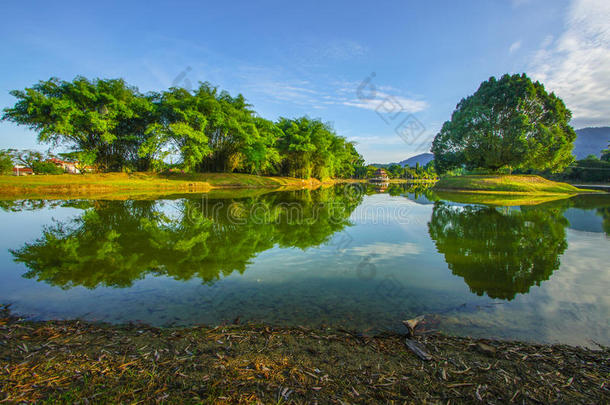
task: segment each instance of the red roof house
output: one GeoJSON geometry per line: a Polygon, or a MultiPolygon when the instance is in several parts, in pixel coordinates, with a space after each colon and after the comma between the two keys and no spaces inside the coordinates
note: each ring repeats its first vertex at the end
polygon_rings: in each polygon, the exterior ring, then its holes
{"type": "Polygon", "coordinates": [[[34,173],[32,169],[22,166],[14,166],[13,169],[13,174],[17,176],[33,175],[34,173]]]}

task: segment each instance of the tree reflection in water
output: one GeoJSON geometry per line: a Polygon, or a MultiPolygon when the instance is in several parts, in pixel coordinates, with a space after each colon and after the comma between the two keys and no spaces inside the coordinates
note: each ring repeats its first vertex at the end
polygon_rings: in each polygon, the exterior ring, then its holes
{"type": "Polygon", "coordinates": [[[463,278],[473,292],[479,295],[486,294],[490,297],[511,300],[519,293],[527,293],[532,285],[539,285],[542,281],[547,280],[560,264],[559,257],[567,247],[565,227],[569,225],[560,208],[537,206],[512,209],[470,205],[464,206],[454,206],[438,201],[434,207],[432,217],[428,225],[431,238],[435,241],[437,250],[444,255],[446,262],[454,274],[463,278]]]}
{"type": "Polygon", "coordinates": [[[11,251],[15,261],[24,263],[30,269],[24,276],[65,288],[80,286],[94,288],[99,286],[126,287],[149,274],[169,276],[179,280],[198,278],[206,282],[212,282],[235,271],[244,272],[252,259],[259,253],[275,246],[306,249],[327,242],[333,234],[349,226],[349,216],[362,199],[362,194],[345,192],[343,186],[325,189],[270,193],[261,196],[238,199],[206,200],[190,198],[167,200],[95,201],[80,216],[44,228],[42,238],[11,251]],[[177,209],[167,209],[170,203],[177,209]]]}

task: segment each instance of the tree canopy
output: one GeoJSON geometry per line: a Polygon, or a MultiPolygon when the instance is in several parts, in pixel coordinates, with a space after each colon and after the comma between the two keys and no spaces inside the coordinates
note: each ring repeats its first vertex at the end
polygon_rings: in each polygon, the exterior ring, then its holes
{"type": "Polygon", "coordinates": [[[26,126],[36,131],[40,142],[63,147],[83,156],[101,171],[138,170],[162,170],[175,157],[180,168],[186,171],[210,171],[289,175],[303,178],[348,177],[354,175],[357,168],[363,166],[363,160],[353,144],[338,136],[329,124],[307,117],[292,119],[282,118],[276,123],[257,115],[243,95],[232,96],[207,82],[192,91],[182,88],[171,88],[165,91],[144,94],[121,79],[89,79],[78,77],[70,82],[52,78],[25,89],[10,92],[18,100],[13,107],[4,109],[2,119],[26,126]]]}
{"type": "Polygon", "coordinates": [[[13,168],[13,164],[12,157],[10,152],[6,150],[0,150],[0,174],[7,174],[11,173],[13,168]]]}
{"type": "Polygon", "coordinates": [[[572,150],[576,135],[569,123],[572,114],[560,98],[553,93],[548,94],[541,82],[533,82],[524,74],[506,75],[498,79],[492,77],[487,81],[483,82],[475,93],[459,102],[449,121],[445,122],[433,142],[432,148],[436,169],[440,174],[455,168],[463,167],[470,169],[482,168],[497,171],[504,168],[512,169],[517,168],[547,170],[558,172],[573,161],[572,150]]]}
{"type": "Polygon", "coordinates": [[[602,150],[601,156],[601,160],[606,162],[610,162],[610,144],[607,149],[602,150]]]}

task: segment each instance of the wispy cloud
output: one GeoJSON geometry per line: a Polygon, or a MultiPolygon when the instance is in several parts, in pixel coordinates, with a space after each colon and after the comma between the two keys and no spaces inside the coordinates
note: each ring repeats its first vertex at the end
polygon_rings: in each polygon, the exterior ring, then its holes
{"type": "Polygon", "coordinates": [[[319,101],[319,96],[318,92],[308,87],[307,86],[307,82],[285,82],[269,80],[267,81],[259,82],[255,85],[251,84],[247,86],[272,97],[278,101],[289,102],[302,105],[316,105],[319,101]]]}
{"type": "Polygon", "coordinates": [[[409,98],[378,91],[375,98],[369,99],[360,99],[356,98],[342,102],[343,105],[353,107],[371,110],[381,112],[389,110],[394,111],[399,111],[413,113],[422,111],[428,108],[428,104],[426,101],[409,98]]]}
{"type": "Polygon", "coordinates": [[[536,53],[530,70],[534,78],[544,83],[546,88],[553,91],[564,100],[573,113],[574,126],[597,126],[610,124],[610,23],[610,3],[606,0],[574,0],[570,7],[565,22],[565,31],[555,40],[549,37],[536,53]]]}
{"type": "Polygon", "coordinates": [[[358,95],[358,91],[363,82],[338,82],[334,84],[334,98],[333,103],[355,108],[366,109],[383,113],[388,111],[413,113],[422,111],[428,108],[429,104],[421,98],[409,95],[405,95],[405,92],[392,86],[377,83],[373,86],[374,91],[371,95],[367,94],[367,98],[358,95]]]}
{"type": "Polygon", "coordinates": [[[515,52],[521,48],[521,41],[517,41],[513,43],[512,43],[509,48],[509,53],[511,53],[511,54],[515,52]]]}
{"type": "Polygon", "coordinates": [[[341,106],[371,110],[383,113],[391,110],[394,113],[401,112],[414,113],[422,111],[428,108],[429,104],[425,101],[415,97],[409,97],[401,94],[399,90],[390,86],[378,86],[374,97],[367,99],[359,98],[357,92],[360,82],[336,81],[330,80],[324,83],[290,79],[283,80],[276,78],[282,75],[266,73],[263,77],[257,69],[251,70],[243,76],[246,80],[248,92],[262,94],[273,100],[284,102],[289,102],[318,109],[322,109],[331,106],[341,106]]]}

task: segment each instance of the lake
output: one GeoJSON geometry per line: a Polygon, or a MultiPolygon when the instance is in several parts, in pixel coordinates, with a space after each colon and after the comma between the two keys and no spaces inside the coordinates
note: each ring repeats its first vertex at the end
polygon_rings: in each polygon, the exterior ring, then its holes
{"type": "Polygon", "coordinates": [[[141,200],[28,200],[0,201],[0,281],[0,303],[10,304],[14,313],[34,320],[79,319],[116,323],[139,322],[161,326],[229,323],[255,321],[278,325],[345,328],[370,334],[390,330],[405,331],[400,321],[424,314],[430,319],[427,327],[453,334],[547,342],[557,342],[594,347],[594,342],[610,345],[610,237],[610,195],[586,195],[529,206],[495,206],[452,202],[418,186],[396,185],[380,188],[361,184],[300,191],[226,190],[208,194],[188,194],[141,200]]]}

